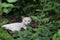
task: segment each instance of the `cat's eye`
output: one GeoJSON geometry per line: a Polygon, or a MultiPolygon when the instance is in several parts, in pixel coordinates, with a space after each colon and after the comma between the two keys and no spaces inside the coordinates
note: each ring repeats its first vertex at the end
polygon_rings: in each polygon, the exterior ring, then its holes
{"type": "Polygon", "coordinates": [[[30,22],[30,20],[27,21],[30,22]]]}
{"type": "Polygon", "coordinates": [[[25,21],[26,23],[26,20],[25,21]]]}

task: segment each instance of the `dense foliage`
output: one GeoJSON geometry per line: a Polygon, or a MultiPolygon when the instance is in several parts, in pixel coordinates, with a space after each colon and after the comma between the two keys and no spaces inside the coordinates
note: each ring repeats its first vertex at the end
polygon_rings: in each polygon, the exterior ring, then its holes
{"type": "Polygon", "coordinates": [[[6,30],[0,27],[0,40],[60,40],[60,29],[59,31],[60,27],[60,0],[3,0],[1,4],[0,2],[0,9],[1,7],[3,8],[1,9],[0,10],[1,11],[2,9],[2,14],[1,12],[0,14],[0,18],[3,18],[1,19],[2,21],[1,23],[0,21],[0,26],[4,24],[10,23],[13,22],[20,22],[21,18],[21,16],[28,16],[32,18],[32,22],[30,26],[28,26],[28,28],[24,31],[17,32],[11,33],[10,33],[6,30]]]}

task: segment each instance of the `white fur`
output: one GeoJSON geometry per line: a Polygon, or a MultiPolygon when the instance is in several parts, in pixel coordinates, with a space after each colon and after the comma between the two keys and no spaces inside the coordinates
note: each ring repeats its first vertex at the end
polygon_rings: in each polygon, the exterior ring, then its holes
{"type": "Polygon", "coordinates": [[[5,27],[5,28],[10,30],[13,31],[20,31],[22,27],[23,28],[26,29],[27,28],[26,25],[30,24],[31,21],[31,18],[30,17],[27,17],[23,18],[23,19],[21,23],[13,23],[4,25],[1,27],[5,27]],[[30,21],[28,21],[29,19],[30,21]]]}

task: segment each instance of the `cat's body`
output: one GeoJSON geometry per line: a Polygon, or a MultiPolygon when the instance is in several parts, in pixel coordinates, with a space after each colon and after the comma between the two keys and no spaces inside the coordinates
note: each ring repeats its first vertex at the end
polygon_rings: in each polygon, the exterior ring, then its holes
{"type": "Polygon", "coordinates": [[[10,30],[13,31],[20,31],[22,27],[23,28],[26,29],[28,27],[26,27],[29,23],[30,25],[31,19],[30,17],[26,17],[22,19],[24,20],[20,23],[13,23],[4,25],[1,27],[5,27],[5,28],[10,30]]]}
{"type": "Polygon", "coordinates": [[[5,28],[10,30],[13,31],[20,31],[22,27],[23,28],[26,29],[26,26],[22,23],[10,23],[12,24],[7,24],[2,26],[2,27],[6,27],[5,28]]]}

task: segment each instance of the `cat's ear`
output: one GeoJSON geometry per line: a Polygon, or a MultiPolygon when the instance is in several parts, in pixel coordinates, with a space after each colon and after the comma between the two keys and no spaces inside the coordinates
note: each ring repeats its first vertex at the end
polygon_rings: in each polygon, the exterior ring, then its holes
{"type": "Polygon", "coordinates": [[[26,17],[22,16],[21,16],[22,19],[26,17]]]}
{"type": "Polygon", "coordinates": [[[29,18],[33,19],[32,18],[31,15],[29,18]]]}

